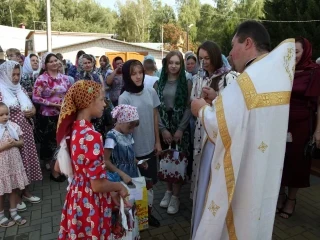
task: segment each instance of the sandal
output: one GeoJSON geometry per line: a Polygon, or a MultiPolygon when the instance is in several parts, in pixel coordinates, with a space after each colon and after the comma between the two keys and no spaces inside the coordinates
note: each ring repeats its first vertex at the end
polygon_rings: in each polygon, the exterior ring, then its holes
{"type": "Polygon", "coordinates": [[[296,199],[290,199],[288,196],[287,200],[294,201],[294,206],[292,212],[290,213],[283,211],[280,212],[280,217],[282,217],[284,219],[288,219],[292,216],[295,211],[296,203],[297,203],[296,199]],[[288,217],[285,217],[281,214],[284,214],[288,217]]]}
{"type": "Polygon", "coordinates": [[[11,217],[12,221],[13,221],[19,226],[21,226],[27,223],[27,220],[22,217],[16,213],[17,214],[12,215],[11,217]]]}
{"type": "Polygon", "coordinates": [[[280,196],[285,196],[284,200],[282,202],[282,207],[277,207],[276,210],[276,214],[280,214],[283,208],[284,207],[287,200],[287,196],[286,193],[280,193],[278,198],[280,198],[280,196]]]}
{"type": "Polygon", "coordinates": [[[11,226],[15,225],[15,221],[10,221],[4,214],[1,218],[0,216],[0,227],[7,228],[11,227],[11,226]]]}

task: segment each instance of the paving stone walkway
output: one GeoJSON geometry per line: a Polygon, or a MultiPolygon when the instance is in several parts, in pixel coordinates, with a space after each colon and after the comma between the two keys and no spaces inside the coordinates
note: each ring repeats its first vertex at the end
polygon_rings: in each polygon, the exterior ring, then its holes
{"type": "MultiPolygon", "coordinates": [[[[0,228],[0,240],[45,240],[56,239],[60,221],[61,210],[64,200],[66,192],[66,183],[61,184],[50,181],[48,173],[44,172],[44,181],[31,185],[31,189],[34,194],[44,200],[39,204],[33,205],[27,203],[28,211],[21,214],[29,221],[25,226],[14,226],[8,229],[0,228]]],[[[312,184],[311,188],[300,190],[296,211],[292,218],[286,220],[276,217],[273,240],[285,239],[300,240],[320,240],[320,179],[312,176],[312,184]]],[[[168,215],[165,210],[158,207],[166,188],[164,183],[158,183],[155,189],[155,201],[154,215],[161,221],[161,228],[151,228],[141,233],[142,240],[189,240],[192,204],[189,198],[189,185],[183,187],[181,194],[181,203],[180,212],[173,216],[168,215]]]]}

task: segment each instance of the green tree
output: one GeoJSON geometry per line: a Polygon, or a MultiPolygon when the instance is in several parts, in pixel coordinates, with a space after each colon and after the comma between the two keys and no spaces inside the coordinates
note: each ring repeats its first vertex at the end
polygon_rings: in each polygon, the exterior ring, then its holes
{"type": "Polygon", "coordinates": [[[123,5],[119,0],[117,4],[119,11],[119,19],[116,25],[116,29],[115,29],[119,39],[134,42],[144,42],[149,41],[149,33],[151,26],[152,2],[149,0],[136,0],[138,1],[131,0],[127,0],[123,5]]]}
{"type": "Polygon", "coordinates": [[[181,28],[186,32],[189,25],[194,24],[194,26],[190,28],[189,32],[191,40],[195,39],[197,34],[197,28],[196,24],[197,22],[200,18],[200,13],[201,5],[200,0],[176,0],[176,1],[178,8],[178,21],[180,25],[181,28]]]}
{"type": "Polygon", "coordinates": [[[151,21],[150,34],[150,41],[153,42],[160,42],[161,40],[161,26],[165,24],[172,23],[176,23],[176,20],[174,11],[172,7],[166,4],[164,5],[163,6],[160,0],[155,0],[153,4],[153,12],[151,21]]]}
{"type": "MultiPolygon", "coordinates": [[[[265,15],[265,19],[272,20],[280,20],[284,21],[299,20],[306,20],[319,19],[320,6],[320,2],[316,0],[303,0],[305,1],[293,0],[282,1],[280,0],[266,0],[264,9],[265,15]]],[[[289,38],[293,38],[298,36],[302,36],[308,39],[312,43],[313,47],[313,55],[314,59],[320,56],[320,22],[295,22],[291,23],[281,22],[264,22],[264,24],[268,30],[270,34],[273,47],[277,46],[282,40],[289,38]]]]}

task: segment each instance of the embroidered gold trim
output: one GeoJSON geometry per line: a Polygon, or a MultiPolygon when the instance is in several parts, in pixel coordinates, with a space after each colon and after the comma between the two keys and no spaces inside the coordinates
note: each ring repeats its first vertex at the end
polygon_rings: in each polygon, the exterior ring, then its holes
{"type": "Polygon", "coordinates": [[[233,198],[233,196],[235,189],[235,180],[233,167],[230,150],[231,146],[231,138],[228,129],[224,111],[222,99],[222,96],[217,99],[216,104],[216,113],[218,124],[220,136],[225,149],[225,153],[223,163],[225,175],[228,197],[228,208],[226,220],[226,223],[229,235],[229,239],[237,240],[236,231],[234,223],[234,219],[233,214],[231,203],[233,198]]]}
{"type": "Polygon", "coordinates": [[[245,72],[244,73],[240,75],[238,79],[238,83],[241,89],[243,95],[245,99],[246,105],[248,110],[264,107],[271,106],[284,105],[289,104],[291,95],[291,92],[289,91],[276,92],[262,93],[258,94],[251,79],[248,74],[245,72]]]}
{"type": "Polygon", "coordinates": [[[220,208],[221,207],[214,203],[216,202],[212,201],[211,201],[211,203],[209,207],[208,206],[208,210],[214,215],[212,216],[216,216],[217,212],[220,208]]]}
{"type": "Polygon", "coordinates": [[[284,66],[289,78],[292,84],[294,78],[293,75],[295,67],[295,64],[293,64],[293,66],[290,70],[289,62],[290,64],[291,60],[293,57],[295,53],[295,49],[292,47],[287,49],[287,54],[288,55],[284,56],[284,66]]]}
{"type": "Polygon", "coordinates": [[[262,140],[262,142],[258,148],[262,153],[264,153],[268,147],[267,143],[266,145],[262,140]]]}
{"type": "MultiPolygon", "coordinates": [[[[203,126],[208,138],[211,143],[215,144],[215,142],[212,138],[211,140],[210,133],[209,135],[205,125],[204,118],[204,112],[207,107],[208,107],[210,106],[206,105],[200,109],[201,113],[201,120],[202,126],[203,126]]],[[[213,136],[217,136],[217,133],[213,132],[213,136]]]]}

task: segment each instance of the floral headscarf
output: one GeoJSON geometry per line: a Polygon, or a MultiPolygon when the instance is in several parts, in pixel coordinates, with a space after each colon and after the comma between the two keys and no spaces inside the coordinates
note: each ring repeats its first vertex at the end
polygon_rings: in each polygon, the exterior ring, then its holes
{"type": "Polygon", "coordinates": [[[0,90],[3,98],[3,102],[9,107],[20,106],[21,111],[31,110],[33,106],[33,105],[29,97],[23,90],[20,84],[20,82],[16,85],[12,83],[12,77],[13,71],[16,66],[19,66],[20,72],[20,80],[22,75],[22,71],[21,67],[19,63],[11,60],[10,60],[0,65],[0,90]]]}
{"type": "Polygon", "coordinates": [[[122,104],[114,108],[111,113],[113,118],[117,120],[117,123],[125,123],[132,122],[140,119],[139,118],[138,112],[136,107],[130,105],[122,104]]]}
{"type": "Polygon", "coordinates": [[[69,145],[70,137],[73,123],[76,119],[78,111],[87,108],[100,94],[102,88],[100,84],[93,81],[80,80],[71,86],[67,93],[65,97],[61,108],[58,122],[57,127],[57,132],[56,134],[57,142],[60,147],[57,159],[59,162],[61,172],[69,176],[73,176],[73,171],[71,165],[69,145]]]}

